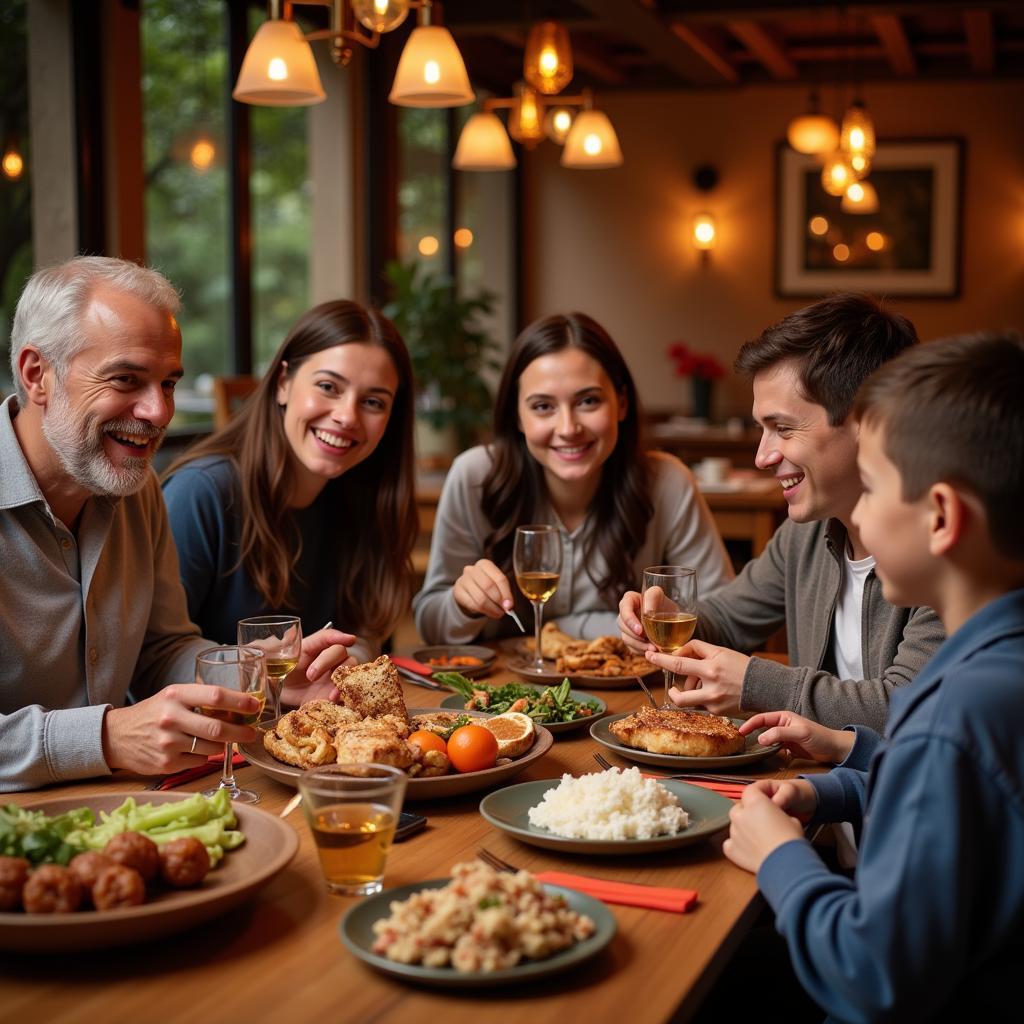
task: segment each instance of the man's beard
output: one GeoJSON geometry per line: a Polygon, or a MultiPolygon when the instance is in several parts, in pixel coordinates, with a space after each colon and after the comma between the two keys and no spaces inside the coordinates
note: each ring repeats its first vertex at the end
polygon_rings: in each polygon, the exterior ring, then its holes
{"type": "Polygon", "coordinates": [[[80,486],[95,494],[110,497],[123,497],[134,493],[142,487],[148,475],[151,459],[162,440],[164,431],[144,421],[133,419],[112,420],[101,424],[93,413],[80,419],[62,387],[57,384],[42,423],[43,434],[53,449],[66,473],[80,486]],[[143,456],[126,456],[120,466],[114,466],[104,449],[102,440],[107,432],[154,441],[143,456]]]}

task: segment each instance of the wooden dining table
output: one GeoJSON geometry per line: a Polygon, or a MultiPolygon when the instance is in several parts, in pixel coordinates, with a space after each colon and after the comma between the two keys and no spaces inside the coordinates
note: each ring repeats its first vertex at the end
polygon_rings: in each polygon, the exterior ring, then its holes
{"type": "MultiPolygon", "coordinates": [[[[477,811],[483,793],[406,805],[428,817],[427,829],[394,846],[387,862],[386,888],[449,876],[453,864],[470,859],[482,845],[511,863],[530,870],[554,869],[605,878],[698,890],[697,906],[682,914],[611,905],[618,928],[612,943],[597,957],[560,975],[515,986],[464,991],[419,987],[381,974],[354,957],[339,941],[338,921],[358,900],[327,893],[312,839],[300,809],[285,819],[298,833],[299,849],[293,861],[252,898],[251,903],[197,928],[145,944],[60,955],[3,954],[0,960],[0,1017],[7,1020],[59,1022],[85,1020],[189,1022],[216,1020],[225,1024],[264,1020],[479,1023],[483,1014],[515,1014],[517,1020],[561,1024],[571,1020],[653,1022],[688,1020],[763,907],[753,876],[732,865],[722,854],[723,835],[667,852],[626,856],[567,856],[525,845],[492,827],[477,811]]],[[[629,765],[599,745],[585,728],[559,736],[549,751],[513,781],[554,779],[598,770],[593,754],[601,750],[614,764],[629,765]]],[[[148,780],[118,772],[110,778],[67,784],[40,792],[5,794],[2,801],[26,805],[70,795],[87,804],[91,795],[143,790],[148,780]]],[[[294,791],[249,765],[237,773],[240,783],[261,793],[260,809],[278,815],[294,791]]],[[[594,690],[612,713],[638,708],[644,695],[634,687],[594,690]]],[[[787,777],[794,769],[774,756],[736,772],[745,777],[787,777]]],[[[435,707],[444,695],[404,683],[409,707],[435,707]]],[[[182,786],[181,793],[207,788],[215,776],[182,786]]],[[[509,680],[499,661],[491,683],[509,680]]]]}

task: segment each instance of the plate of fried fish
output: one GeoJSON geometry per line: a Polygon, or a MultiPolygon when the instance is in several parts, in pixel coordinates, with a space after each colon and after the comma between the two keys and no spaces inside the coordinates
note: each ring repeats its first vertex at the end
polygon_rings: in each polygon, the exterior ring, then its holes
{"type": "Polygon", "coordinates": [[[437,708],[406,708],[396,668],[385,655],[373,662],[335,671],[332,679],[339,693],[339,704],[326,700],[313,700],[269,723],[259,740],[239,746],[250,762],[268,775],[289,786],[296,787],[299,777],[307,770],[333,763],[384,763],[408,772],[407,799],[414,800],[452,796],[482,790],[509,780],[546,753],[554,741],[550,731],[537,724],[531,743],[514,757],[499,757],[493,767],[470,772],[457,773],[445,753],[407,741],[418,729],[443,736],[459,724],[493,718],[483,713],[450,711],[437,708]]]}
{"type": "Polygon", "coordinates": [[[590,736],[620,756],[640,763],[684,769],[730,769],[763,760],[780,750],[780,744],[760,745],[757,739],[762,729],[744,737],[737,728],[744,721],[693,710],[654,709],[646,706],[635,712],[610,716],[594,722],[590,729],[590,736]]]}

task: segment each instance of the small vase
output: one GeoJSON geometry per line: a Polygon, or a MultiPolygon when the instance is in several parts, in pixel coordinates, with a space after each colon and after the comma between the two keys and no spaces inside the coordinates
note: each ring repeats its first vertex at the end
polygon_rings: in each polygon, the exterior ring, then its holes
{"type": "Polygon", "coordinates": [[[692,377],[692,413],[693,417],[711,421],[711,410],[713,383],[711,379],[700,377],[692,377]]]}

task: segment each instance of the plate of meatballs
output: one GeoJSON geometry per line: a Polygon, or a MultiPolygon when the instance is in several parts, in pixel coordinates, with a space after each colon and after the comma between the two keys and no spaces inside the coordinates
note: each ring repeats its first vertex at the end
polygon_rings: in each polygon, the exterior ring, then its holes
{"type": "MultiPolygon", "coordinates": [[[[114,837],[103,851],[79,854],[67,868],[45,864],[29,870],[13,858],[0,858],[0,905],[7,909],[0,910],[0,950],[28,953],[93,949],[151,940],[200,924],[239,905],[289,863],[299,846],[295,830],[272,815],[248,805],[236,805],[233,809],[246,842],[226,854],[220,864],[211,870],[202,843],[177,840],[159,848],[140,833],[126,832],[114,837]]],[[[53,816],[86,805],[95,813],[112,810],[139,793],[119,792],[33,803],[30,808],[53,816]]],[[[185,799],[180,793],[146,793],[146,802],[165,803],[185,799]]]]}

